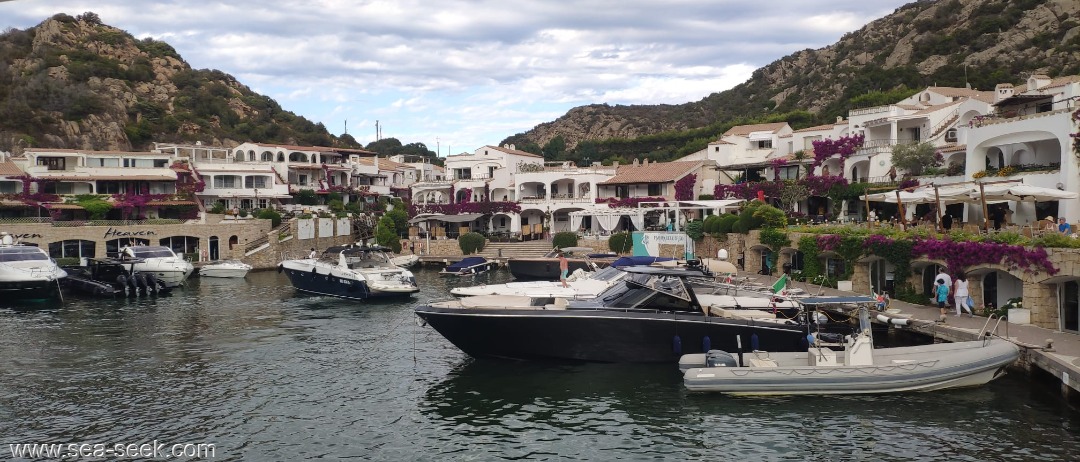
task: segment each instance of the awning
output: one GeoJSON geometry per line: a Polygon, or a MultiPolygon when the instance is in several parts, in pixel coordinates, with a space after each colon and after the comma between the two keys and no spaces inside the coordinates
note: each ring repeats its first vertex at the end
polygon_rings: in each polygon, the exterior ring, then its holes
{"type": "Polygon", "coordinates": [[[432,214],[427,216],[421,215],[416,217],[408,222],[414,224],[430,221],[438,221],[450,223],[454,223],[471,222],[484,216],[484,214],[462,214],[454,215],[432,214]]]}

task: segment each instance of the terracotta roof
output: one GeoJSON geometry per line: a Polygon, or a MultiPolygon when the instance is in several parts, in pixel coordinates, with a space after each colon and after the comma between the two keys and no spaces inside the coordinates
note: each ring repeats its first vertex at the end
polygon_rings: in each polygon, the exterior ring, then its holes
{"type": "Polygon", "coordinates": [[[795,130],[795,133],[814,131],[831,130],[838,124],[832,124],[822,125],[795,130]]]}
{"type": "Polygon", "coordinates": [[[117,151],[98,151],[88,150],[66,149],[30,148],[29,148],[24,150],[23,155],[30,154],[42,154],[57,153],[72,154],[95,155],[110,155],[141,156],[170,157],[172,155],[158,152],[139,152],[117,151]]]}
{"type": "Polygon", "coordinates": [[[498,146],[486,146],[484,147],[492,148],[499,151],[509,154],[532,157],[542,158],[543,156],[538,155],[531,153],[519,150],[498,146]]]}
{"type": "Polygon", "coordinates": [[[48,209],[67,210],[81,210],[85,208],[77,204],[61,203],[48,203],[46,204],[42,204],[42,206],[48,209]]]}
{"type": "Polygon", "coordinates": [[[973,97],[980,92],[973,89],[957,87],[928,87],[926,91],[931,91],[943,96],[954,97],[973,97]]]}
{"type": "Polygon", "coordinates": [[[195,202],[187,200],[162,200],[160,201],[151,201],[147,202],[147,206],[162,206],[185,205],[197,205],[195,202]]]}
{"type": "Polygon", "coordinates": [[[0,176],[20,176],[25,174],[21,168],[13,162],[7,160],[0,163],[0,176]]]}
{"type": "Polygon", "coordinates": [[[702,161],[683,161],[681,162],[652,162],[647,164],[631,165],[620,165],[615,176],[599,184],[604,185],[642,183],[656,183],[673,182],[702,166],[702,161]]]}
{"type": "Polygon", "coordinates": [[[95,181],[104,180],[108,181],[112,180],[119,181],[174,181],[178,178],[174,176],[160,175],[98,175],[76,176],[51,176],[39,175],[34,177],[38,179],[61,181],[95,181]]]}
{"type": "Polygon", "coordinates": [[[923,115],[932,113],[942,109],[948,108],[954,106],[961,104],[961,101],[954,101],[952,102],[944,103],[942,104],[929,106],[915,113],[914,115],[923,115]]]}
{"type": "Polygon", "coordinates": [[[947,153],[965,151],[966,149],[966,144],[949,144],[941,147],[937,149],[939,151],[943,153],[947,153]]]}
{"type": "Polygon", "coordinates": [[[251,143],[258,146],[270,148],[279,148],[292,151],[300,151],[317,152],[331,154],[348,154],[377,155],[375,152],[362,149],[348,148],[339,148],[319,146],[308,146],[290,145],[278,144],[256,143],[251,143]]]}
{"type": "MultiPolygon", "coordinates": [[[[413,168],[410,166],[389,160],[385,158],[379,158],[379,168],[390,170],[413,168]]],[[[374,157],[363,157],[358,159],[357,163],[369,166],[374,166],[374,157]]]]}
{"type": "Polygon", "coordinates": [[[753,132],[757,132],[764,131],[773,133],[788,125],[786,122],[779,122],[775,123],[758,124],[737,126],[731,128],[721,136],[743,136],[748,135],[753,132]]]}

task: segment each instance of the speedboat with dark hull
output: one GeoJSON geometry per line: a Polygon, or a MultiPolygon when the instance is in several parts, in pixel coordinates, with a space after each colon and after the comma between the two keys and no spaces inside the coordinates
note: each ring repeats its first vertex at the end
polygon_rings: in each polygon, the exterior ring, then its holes
{"type": "Polygon", "coordinates": [[[561,276],[559,253],[566,253],[568,266],[568,272],[572,273],[578,269],[589,272],[608,266],[614,259],[618,258],[618,254],[589,254],[594,250],[586,247],[569,247],[562,249],[556,248],[539,257],[515,257],[507,260],[507,267],[516,280],[557,280],[561,276]]]}
{"type": "Polygon", "coordinates": [[[55,298],[61,289],[59,283],[68,276],[67,272],[59,267],[46,251],[35,246],[11,243],[12,239],[5,233],[0,245],[0,301],[16,301],[47,300],[55,298]]]}
{"type": "Polygon", "coordinates": [[[101,297],[147,296],[168,294],[172,287],[153,274],[139,271],[135,268],[145,261],[137,258],[104,258],[100,259],[86,259],[86,266],[78,266],[66,267],[69,276],[62,281],[64,290],[80,294],[101,297]]]}
{"type": "Polygon", "coordinates": [[[773,349],[777,351],[805,351],[808,345],[806,317],[795,301],[783,309],[749,310],[718,306],[710,299],[703,300],[696,296],[686,279],[704,274],[699,270],[682,268],[626,267],[627,277],[590,300],[548,299],[533,297],[493,296],[488,303],[479,296],[418,306],[415,310],[416,316],[470,356],[534,360],[563,360],[593,362],[676,363],[683,354],[705,352],[713,348],[773,349]]]}
{"type": "Polygon", "coordinates": [[[356,300],[364,300],[377,297],[407,297],[419,291],[415,276],[408,270],[392,264],[385,252],[387,248],[375,246],[350,246],[334,246],[326,250],[320,258],[310,258],[284,261],[278,265],[279,271],[284,272],[297,290],[309,293],[356,300]]]}

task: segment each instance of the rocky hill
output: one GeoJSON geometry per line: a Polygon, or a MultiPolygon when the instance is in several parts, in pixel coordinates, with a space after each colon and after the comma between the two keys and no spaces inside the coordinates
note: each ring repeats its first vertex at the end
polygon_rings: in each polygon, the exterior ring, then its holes
{"type": "Polygon", "coordinates": [[[124,31],[103,24],[93,12],[74,17],[61,13],[28,30],[9,30],[0,35],[0,151],[18,151],[29,146],[105,150],[146,149],[152,141],[192,142],[198,140],[207,144],[231,146],[244,141],[278,142],[291,144],[360,147],[350,136],[332,137],[324,126],[283,110],[275,101],[250,89],[228,74],[213,70],[194,70],[166,43],[149,39],[139,40],[124,31]]]}
{"type": "Polygon", "coordinates": [[[681,105],[633,106],[590,105],[571,109],[566,115],[503,141],[523,146],[544,147],[545,155],[550,155],[552,142],[572,151],[585,142],[588,151],[632,155],[633,148],[656,158],[676,152],[695,139],[716,137],[724,125],[791,111],[807,111],[812,115],[792,124],[806,126],[829,121],[853,108],[892,102],[871,96],[901,89],[919,89],[932,85],[993,89],[998,82],[1020,83],[1030,72],[1054,76],[1080,74],[1080,0],[940,0],[912,2],[821,49],[798,51],[755,71],[748,81],[729,90],[713,94],[699,101],[681,105]],[[625,140],[650,136],[658,139],[649,143],[629,143],[625,140]],[[682,137],[669,133],[699,129],[682,137]]]}

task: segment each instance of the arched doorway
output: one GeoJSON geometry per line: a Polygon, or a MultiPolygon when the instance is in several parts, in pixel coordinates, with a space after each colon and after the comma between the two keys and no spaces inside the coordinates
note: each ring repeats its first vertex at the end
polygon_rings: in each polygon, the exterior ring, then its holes
{"type": "Polygon", "coordinates": [[[988,304],[992,303],[995,308],[1000,307],[1000,305],[997,301],[998,295],[998,281],[997,272],[990,272],[984,276],[982,283],[983,293],[983,300],[988,304]]]}
{"type": "Polygon", "coordinates": [[[208,254],[209,260],[213,261],[219,259],[219,238],[216,236],[210,236],[208,242],[208,254]]]}
{"type": "Polygon", "coordinates": [[[1075,332],[1080,331],[1080,283],[1076,280],[1067,281],[1061,285],[1061,317],[1062,329],[1075,332]]]}
{"type": "Polygon", "coordinates": [[[238,236],[234,235],[229,237],[229,249],[232,250],[238,245],[238,236]]]}

